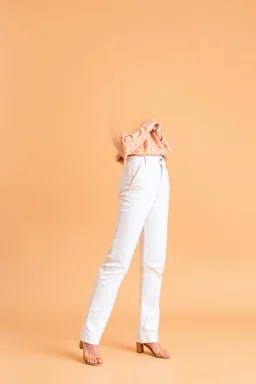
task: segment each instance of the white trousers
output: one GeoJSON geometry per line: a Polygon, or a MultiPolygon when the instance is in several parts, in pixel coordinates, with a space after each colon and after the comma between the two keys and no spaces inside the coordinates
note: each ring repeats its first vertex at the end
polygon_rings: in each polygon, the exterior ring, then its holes
{"type": "Polygon", "coordinates": [[[98,345],[112,310],[122,280],[129,268],[130,263],[140,237],[141,271],[140,302],[140,317],[136,335],[136,342],[158,342],[159,312],[159,303],[162,277],[166,256],[167,234],[170,186],[168,173],[164,159],[160,156],[129,156],[122,172],[119,184],[119,198],[116,225],[112,244],[99,271],[80,336],[80,340],[91,344],[98,345]]]}

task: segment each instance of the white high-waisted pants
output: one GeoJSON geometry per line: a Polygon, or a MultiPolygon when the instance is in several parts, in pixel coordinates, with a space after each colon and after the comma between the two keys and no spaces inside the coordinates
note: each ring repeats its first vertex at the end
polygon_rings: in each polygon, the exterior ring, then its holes
{"type": "Polygon", "coordinates": [[[128,269],[139,238],[140,237],[141,271],[140,317],[135,340],[142,343],[158,341],[159,311],[159,304],[162,276],[166,257],[167,231],[170,186],[168,173],[164,159],[160,156],[129,156],[123,169],[119,183],[119,196],[117,217],[115,231],[111,246],[99,271],[79,340],[95,345],[99,344],[103,332],[107,323],[117,295],[122,280],[128,269]]]}

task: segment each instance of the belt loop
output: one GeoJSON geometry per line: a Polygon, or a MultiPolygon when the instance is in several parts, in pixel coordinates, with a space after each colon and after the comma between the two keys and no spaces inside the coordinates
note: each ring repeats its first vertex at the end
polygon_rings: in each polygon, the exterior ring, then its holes
{"type": "Polygon", "coordinates": [[[144,155],[145,165],[147,162],[146,155],[145,157],[144,155]]]}

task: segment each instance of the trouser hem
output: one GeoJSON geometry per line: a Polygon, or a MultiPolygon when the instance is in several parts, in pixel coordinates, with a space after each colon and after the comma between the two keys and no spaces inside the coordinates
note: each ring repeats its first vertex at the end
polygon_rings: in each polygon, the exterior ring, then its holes
{"type": "Polygon", "coordinates": [[[142,335],[137,335],[136,337],[136,341],[140,343],[159,342],[158,341],[158,334],[155,332],[149,332],[145,333],[140,334],[142,335]]]}
{"type": "Polygon", "coordinates": [[[97,335],[97,333],[92,333],[88,331],[87,331],[80,333],[80,340],[86,343],[92,344],[95,345],[99,345],[101,337],[101,335],[97,335]]]}

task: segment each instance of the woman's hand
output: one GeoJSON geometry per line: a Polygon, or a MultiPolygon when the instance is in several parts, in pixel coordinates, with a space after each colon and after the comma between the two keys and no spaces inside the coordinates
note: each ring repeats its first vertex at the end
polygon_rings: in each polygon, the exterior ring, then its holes
{"type": "Polygon", "coordinates": [[[162,139],[162,126],[161,122],[159,122],[154,126],[153,130],[156,134],[161,141],[162,139]]]}
{"type": "Polygon", "coordinates": [[[143,122],[142,127],[147,128],[148,132],[150,132],[156,129],[156,128],[159,124],[159,122],[155,120],[151,119],[153,120],[148,120],[144,121],[144,124],[143,122]]]}

